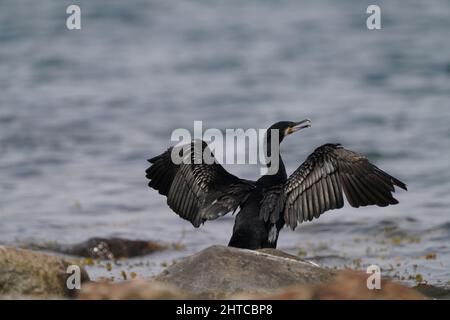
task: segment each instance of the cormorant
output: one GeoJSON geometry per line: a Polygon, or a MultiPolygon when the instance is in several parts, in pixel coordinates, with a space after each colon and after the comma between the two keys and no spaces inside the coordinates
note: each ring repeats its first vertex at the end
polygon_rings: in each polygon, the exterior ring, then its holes
{"type": "MultiPolygon", "coordinates": [[[[172,148],[148,161],[152,164],[146,171],[146,177],[151,180],[148,185],[167,197],[168,206],[182,218],[188,220],[197,228],[207,220],[212,220],[241,208],[236,217],[229,246],[251,249],[268,248],[275,248],[280,230],[287,224],[293,231],[299,223],[317,218],[325,211],[342,208],[344,204],[344,193],[351,206],[356,207],[372,205],[383,207],[399,203],[392,195],[395,186],[407,190],[406,185],[369,162],[366,157],[344,148],[339,144],[326,144],[319,147],[288,177],[280,154],[278,170],[275,174],[263,176],[255,182],[239,178],[229,173],[217,162],[210,164],[195,162],[208,148],[207,143],[201,140],[193,140],[187,154],[183,154],[183,149],[174,150],[184,156],[190,156],[192,164],[174,164],[171,159],[172,148]],[[201,143],[200,153],[193,147],[197,143],[201,143]]],[[[310,121],[307,119],[299,122],[281,121],[273,124],[266,133],[266,149],[271,150],[271,129],[278,130],[279,143],[288,135],[310,126],[310,121]]]]}

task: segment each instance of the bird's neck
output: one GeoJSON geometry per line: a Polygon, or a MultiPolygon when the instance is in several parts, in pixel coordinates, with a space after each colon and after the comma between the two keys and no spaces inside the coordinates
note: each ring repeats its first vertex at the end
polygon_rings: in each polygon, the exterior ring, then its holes
{"type": "Polygon", "coordinates": [[[259,183],[265,187],[269,187],[277,185],[283,183],[287,180],[287,176],[285,167],[284,163],[280,154],[278,154],[278,161],[271,161],[271,162],[267,164],[268,172],[269,173],[265,175],[259,179],[259,183]]]}

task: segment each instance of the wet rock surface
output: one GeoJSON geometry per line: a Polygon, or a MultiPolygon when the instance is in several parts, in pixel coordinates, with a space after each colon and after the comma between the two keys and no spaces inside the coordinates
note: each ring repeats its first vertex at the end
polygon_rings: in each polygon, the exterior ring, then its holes
{"type": "Polygon", "coordinates": [[[420,284],[416,286],[415,285],[414,289],[422,294],[427,297],[437,299],[443,299],[450,300],[450,290],[448,289],[434,286],[425,284],[420,284]]]}
{"type": "Polygon", "coordinates": [[[77,244],[67,245],[56,244],[52,243],[48,244],[34,245],[30,248],[39,249],[44,249],[75,256],[97,259],[108,259],[112,260],[122,258],[129,258],[142,256],[166,249],[167,246],[154,241],[134,240],[119,238],[104,238],[96,237],[77,244]]]}
{"type": "Polygon", "coordinates": [[[173,285],[184,291],[199,295],[204,298],[222,298],[242,292],[263,293],[269,293],[276,289],[296,284],[303,285],[313,285],[323,283],[331,280],[335,274],[333,270],[322,268],[312,263],[274,249],[266,249],[259,251],[253,251],[221,246],[213,246],[184,259],[168,268],[155,278],[155,280],[173,285]]]}
{"type": "MultiPolygon", "coordinates": [[[[75,263],[61,258],[43,253],[3,246],[0,246],[0,296],[15,297],[22,297],[26,296],[43,298],[50,297],[72,297],[76,293],[75,290],[69,290],[67,286],[67,279],[71,274],[67,274],[67,268],[75,263]]],[[[80,267],[81,284],[88,281],[89,277],[84,269],[80,267]]]]}
{"type": "Polygon", "coordinates": [[[73,246],[67,250],[67,253],[79,256],[103,259],[112,259],[128,257],[135,257],[150,254],[165,249],[165,246],[153,241],[133,240],[118,238],[92,238],[88,240],[73,246]]]}

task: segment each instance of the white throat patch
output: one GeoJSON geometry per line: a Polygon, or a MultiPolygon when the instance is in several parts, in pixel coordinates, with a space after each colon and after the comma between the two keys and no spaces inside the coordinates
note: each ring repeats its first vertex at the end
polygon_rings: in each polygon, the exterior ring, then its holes
{"type": "Polygon", "coordinates": [[[269,243],[275,243],[275,242],[277,239],[278,232],[276,226],[277,225],[273,225],[269,231],[268,240],[269,243]]]}

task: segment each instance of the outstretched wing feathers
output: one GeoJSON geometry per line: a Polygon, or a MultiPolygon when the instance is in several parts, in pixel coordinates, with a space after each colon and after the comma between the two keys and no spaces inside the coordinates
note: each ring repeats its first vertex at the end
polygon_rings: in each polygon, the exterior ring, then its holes
{"type": "Polygon", "coordinates": [[[284,212],[284,218],[287,224],[294,228],[298,222],[309,221],[317,217],[323,212],[333,209],[341,208],[343,205],[343,199],[342,194],[338,180],[338,169],[336,159],[319,148],[289,177],[289,179],[283,187],[282,198],[277,209],[284,212]]]}
{"type": "Polygon", "coordinates": [[[156,189],[160,194],[167,196],[170,189],[171,184],[177,171],[177,167],[173,163],[170,156],[171,154],[172,148],[169,148],[166,152],[162,153],[162,154],[148,160],[152,164],[146,171],[146,177],[151,180],[148,185],[152,188],[156,189]]]}
{"type": "Polygon", "coordinates": [[[219,164],[215,161],[210,164],[204,163],[202,156],[208,152],[214,157],[207,145],[204,141],[194,140],[190,146],[183,146],[178,149],[169,148],[166,152],[149,160],[152,165],[146,170],[146,177],[151,180],[148,185],[167,197],[167,202],[170,208],[181,217],[191,222],[195,227],[199,227],[204,221],[217,218],[231,211],[235,211],[239,205],[245,201],[254,186],[253,182],[240,179],[229,173],[219,164]],[[172,152],[176,152],[187,160],[179,164],[173,162],[171,156],[172,152]],[[201,147],[196,149],[196,145],[201,143],[201,147]]]}
{"type": "Polygon", "coordinates": [[[406,190],[406,185],[369,162],[366,157],[352,151],[345,149],[340,144],[326,144],[316,149],[306,160],[288,179],[284,184],[273,188],[266,193],[262,201],[260,215],[266,222],[269,218],[273,223],[279,219],[281,213],[287,225],[294,229],[298,223],[316,218],[326,211],[343,207],[344,203],[343,193],[352,207],[356,207],[372,205],[385,206],[399,203],[391,194],[395,192],[394,185],[406,190]]]}

